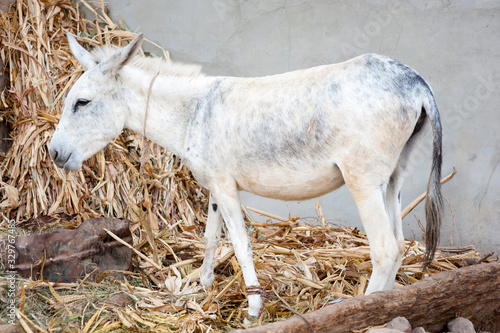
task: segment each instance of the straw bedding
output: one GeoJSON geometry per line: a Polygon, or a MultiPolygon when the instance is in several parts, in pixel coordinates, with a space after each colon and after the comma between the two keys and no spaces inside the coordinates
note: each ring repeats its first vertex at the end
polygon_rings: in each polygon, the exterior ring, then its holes
{"type": "MultiPolygon", "coordinates": [[[[82,72],[81,68],[70,53],[65,34],[71,32],[90,48],[104,44],[124,45],[135,36],[121,23],[113,23],[102,4],[81,3],[91,14],[86,18],[72,0],[18,0],[11,12],[0,17],[1,55],[12,84],[2,93],[0,116],[12,126],[12,143],[9,152],[0,161],[0,181],[2,221],[0,232],[5,232],[8,219],[19,221],[18,233],[23,233],[22,221],[44,215],[70,217],[65,219],[53,219],[37,228],[37,233],[61,227],[72,228],[88,218],[103,216],[130,218],[135,248],[148,258],[136,256],[128,279],[112,281],[105,277],[98,283],[86,281],[62,285],[43,281],[19,280],[18,305],[18,319],[27,331],[79,331],[92,332],[115,331],[217,331],[240,327],[245,314],[246,297],[242,274],[229,241],[225,237],[218,250],[215,288],[207,291],[195,281],[203,258],[204,245],[202,239],[207,209],[207,193],[194,179],[179,159],[160,147],[127,130],[106,148],[84,164],[83,169],[77,172],[64,173],[51,162],[47,147],[62,110],[65,95],[82,72]]],[[[258,277],[266,291],[266,310],[262,320],[269,321],[274,311],[275,321],[292,316],[292,312],[281,305],[302,313],[318,309],[337,299],[363,295],[371,270],[368,242],[365,235],[357,229],[335,227],[327,223],[317,204],[318,218],[310,224],[295,216],[287,218],[274,217],[268,226],[253,221],[247,211],[249,230],[258,277]]],[[[398,284],[411,284],[424,276],[420,269],[424,249],[420,243],[408,240],[403,266],[398,276],[398,284]]],[[[465,265],[467,260],[477,259],[478,253],[467,249],[456,254],[439,253],[428,274],[465,265]]],[[[165,58],[169,53],[158,48],[165,58]]],[[[2,278],[0,285],[5,287],[6,283],[2,278]]]]}

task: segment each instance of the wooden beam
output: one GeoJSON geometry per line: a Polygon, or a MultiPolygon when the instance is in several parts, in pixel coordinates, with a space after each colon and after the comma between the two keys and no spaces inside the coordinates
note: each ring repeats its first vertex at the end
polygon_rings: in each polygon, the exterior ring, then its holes
{"type": "MultiPolygon", "coordinates": [[[[427,194],[427,190],[415,199],[403,210],[401,214],[403,219],[421,202],[424,200],[427,194]]],[[[441,180],[441,184],[443,185],[449,181],[456,175],[457,171],[455,167],[453,167],[453,171],[447,176],[441,180]]]]}
{"type": "MultiPolygon", "coordinates": [[[[307,314],[302,316],[312,325],[315,333],[351,332],[355,330],[361,330],[374,325],[383,325],[394,318],[400,316],[407,318],[414,328],[421,326],[428,331],[440,331],[447,322],[459,316],[467,318],[474,323],[476,331],[486,330],[491,331],[500,330],[500,262],[476,265],[440,273],[424,279],[409,286],[381,292],[376,292],[370,295],[348,299],[341,302],[307,314]]],[[[270,333],[311,332],[309,325],[297,315],[287,320],[245,330],[233,331],[239,333],[270,333]]]]}

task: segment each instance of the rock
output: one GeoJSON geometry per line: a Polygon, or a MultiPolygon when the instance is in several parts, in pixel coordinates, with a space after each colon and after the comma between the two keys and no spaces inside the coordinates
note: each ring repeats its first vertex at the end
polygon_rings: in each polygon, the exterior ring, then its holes
{"type": "MultiPolygon", "coordinates": [[[[0,118],[0,157],[4,157],[9,149],[11,137],[10,139],[10,127],[8,123],[5,119],[0,118]]],[[[9,75],[3,71],[5,65],[2,59],[0,57],[0,94],[8,86],[9,82],[9,75]]],[[[0,12],[8,12],[11,5],[15,3],[15,0],[0,0],[0,12]]]]}
{"type": "Polygon", "coordinates": [[[5,157],[9,149],[10,145],[11,138],[10,137],[10,127],[8,123],[5,119],[3,120],[0,119],[0,157],[5,157]]]}
{"type": "Polygon", "coordinates": [[[427,333],[424,328],[420,327],[418,327],[414,329],[410,332],[413,333],[427,333]]]}
{"type": "Polygon", "coordinates": [[[134,303],[134,300],[130,296],[123,292],[119,292],[108,297],[104,302],[104,303],[110,307],[119,308],[123,308],[129,305],[134,303]]]}
{"type": "Polygon", "coordinates": [[[397,329],[392,329],[384,327],[385,328],[372,328],[365,332],[368,333],[400,333],[404,332],[397,329]]]}
{"type": "Polygon", "coordinates": [[[380,328],[372,328],[367,331],[367,333],[411,333],[411,326],[409,322],[406,318],[402,317],[397,317],[387,323],[386,327],[380,328]]]}
{"type": "MultiPolygon", "coordinates": [[[[43,276],[43,279],[55,282],[73,282],[88,274],[87,279],[96,280],[103,272],[116,270],[121,271],[129,271],[132,266],[132,250],[112,238],[103,228],[108,229],[128,244],[132,244],[132,237],[130,232],[128,220],[109,218],[94,218],[83,222],[77,229],[66,229],[27,236],[20,236],[15,238],[14,248],[16,261],[13,269],[16,273],[25,278],[32,277],[35,281],[43,276]]],[[[7,252],[0,253],[0,259],[6,258],[7,252]]],[[[110,273],[110,274],[121,278],[122,274],[110,273]]],[[[0,244],[0,249],[5,247],[0,244]]]]}
{"type": "Polygon", "coordinates": [[[3,324],[1,325],[0,326],[0,333],[21,333],[21,331],[17,326],[9,324],[3,324]]]}
{"type": "Polygon", "coordinates": [[[0,0],[0,11],[3,12],[8,12],[11,5],[15,3],[15,0],[0,0]]]}
{"type": "Polygon", "coordinates": [[[411,331],[412,331],[410,322],[405,318],[403,317],[397,317],[392,320],[386,325],[386,328],[390,329],[394,329],[407,333],[411,333],[411,331]]]}
{"type": "Polygon", "coordinates": [[[449,332],[456,333],[475,333],[475,330],[473,325],[471,321],[467,319],[462,317],[459,317],[454,319],[447,324],[447,328],[449,332]]]}

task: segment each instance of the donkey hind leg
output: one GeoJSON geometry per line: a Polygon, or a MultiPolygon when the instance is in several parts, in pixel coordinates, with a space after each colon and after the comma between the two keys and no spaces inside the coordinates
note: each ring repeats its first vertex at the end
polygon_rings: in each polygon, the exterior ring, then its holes
{"type": "Polygon", "coordinates": [[[369,240],[373,271],[366,293],[369,294],[376,291],[392,289],[395,282],[396,275],[401,265],[405,247],[401,216],[401,188],[404,180],[409,172],[411,160],[425,135],[428,124],[424,123],[422,127],[413,133],[401,152],[395,169],[387,182],[380,186],[362,184],[351,184],[346,178],[346,183],[350,189],[358,208],[362,222],[369,240]],[[353,185],[356,190],[352,189],[353,185]]]}
{"type": "Polygon", "coordinates": [[[399,165],[396,168],[388,182],[386,194],[385,198],[386,208],[389,218],[390,225],[398,247],[398,254],[393,270],[390,274],[390,278],[392,282],[391,289],[393,285],[398,271],[402,263],[402,260],[405,249],[405,241],[402,228],[401,209],[401,189],[404,178],[404,171],[399,165]]]}
{"type": "Polygon", "coordinates": [[[386,204],[386,208],[393,233],[396,239],[398,247],[399,252],[398,263],[398,269],[401,264],[403,255],[405,250],[405,243],[404,236],[402,228],[401,211],[401,189],[404,178],[399,169],[397,168],[394,172],[389,181],[387,188],[385,200],[386,204]]]}
{"type": "MultiPolygon", "coordinates": [[[[392,289],[398,271],[402,263],[402,260],[405,249],[405,241],[402,227],[401,210],[401,188],[405,177],[407,173],[407,161],[408,159],[407,152],[403,151],[396,167],[388,181],[386,189],[382,188],[382,199],[385,200],[385,208],[387,215],[389,229],[385,231],[388,238],[394,237],[397,247],[397,254],[395,258],[391,269],[387,271],[388,277],[383,289],[371,289],[371,287],[375,288],[375,281],[373,285],[370,283],[367,289],[366,294],[379,290],[383,290],[392,289]]],[[[367,234],[370,241],[370,246],[373,247],[370,235],[367,230],[367,234]]],[[[372,251],[372,262],[375,264],[373,249],[372,251]]],[[[375,279],[375,265],[374,266],[374,272],[371,280],[375,279]]],[[[373,222],[383,224],[381,219],[380,222],[375,221],[373,222]]],[[[362,222],[366,230],[365,222],[362,222]]]]}
{"type": "Polygon", "coordinates": [[[217,184],[210,188],[214,197],[217,202],[231,239],[234,249],[236,257],[241,267],[247,291],[253,290],[256,293],[248,294],[248,302],[249,306],[248,311],[249,316],[256,318],[259,316],[261,307],[261,298],[260,287],[254,267],[252,249],[248,237],[244,222],[243,215],[241,211],[241,206],[235,184],[229,185],[225,182],[222,184],[217,184]]]}
{"type": "Polygon", "coordinates": [[[222,216],[219,208],[212,195],[209,195],[209,204],[207,224],[204,237],[205,247],[205,256],[203,261],[201,278],[201,282],[204,286],[211,287],[214,281],[214,262],[216,250],[220,239],[221,233],[222,216]]]}
{"type": "Polygon", "coordinates": [[[386,184],[381,185],[365,184],[352,184],[346,178],[346,183],[350,190],[357,205],[360,216],[370,244],[370,252],[373,269],[371,277],[365,294],[367,295],[376,291],[393,289],[396,274],[400,264],[400,253],[397,241],[393,230],[391,221],[385,207],[385,200],[386,184]]]}

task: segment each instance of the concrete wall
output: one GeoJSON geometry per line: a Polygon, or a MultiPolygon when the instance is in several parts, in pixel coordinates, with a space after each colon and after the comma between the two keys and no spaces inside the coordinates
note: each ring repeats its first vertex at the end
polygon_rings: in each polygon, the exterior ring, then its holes
{"type": "MultiPolygon", "coordinates": [[[[146,37],[168,49],[174,60],[202,64],[206,73],[213,75],[256,76],[273,74],[318,65],[337,62],[368,52],[384,54],[395,58],[419,71],[432,86],[441,112],[444,131],[444,156],[443,175],[449,174],[456,165],[459,174],[444,187],[444,194],[452,209],[447,206],[441,241],[445,245],[462,245],[475,244],[483,253],[500,250],[500,114],[498,109],[500,104],[500,2],[495,0],[473,1],[463,0],[449,1],[429,0],[425,1],[367,0],[340,1],[272,0],[249,1],[237,0],[177,0],[148,0],[140,1],[108,0],[113,19],[122,18],[130,29],[144,32],[146,37]]],[[[328,220],[335,223],[361,226],[354,203],[347,189],[343,188],[319,199],[328,220]]],[[[403,207],[425,190],[430,169],[430,152],[431,138],[429,134],[414,163],[414,173],[403,186],[403,207]]],[[[315,216],[315,200],[300,202],[280,202],[241,193],[243,204],[284,216],[290,213],[304,217],[315,216]]],[[[421,234],[416,220],[425,221],[422,205],[403,220],[407,239],[421,234]]]]}

